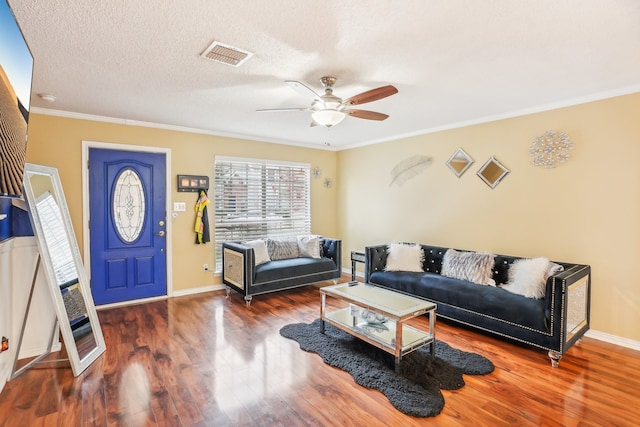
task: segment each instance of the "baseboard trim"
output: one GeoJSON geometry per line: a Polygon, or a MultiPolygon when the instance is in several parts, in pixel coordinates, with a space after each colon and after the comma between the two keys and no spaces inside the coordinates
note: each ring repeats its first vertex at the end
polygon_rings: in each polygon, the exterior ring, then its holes
{"type": "Polygon", "coordinates": [[[113,308],[123,307],[131,305],[135,305],[167,299],[169,297],[165,295],[162,296],[154,297],[132,300],[113,303],[104,304],[100,305],[96,305],[95,307],[97,311],[113,308]]]}
{"type": "Polygon", "coordinates": [[[225,290],[225,286],[221,284],[211,285],[188,289],[184,290],[174,291],[172,296],[177,297],[197,294],[214,291],[225,290]]]}
{"type": "Polygon", "coordinates": [[[134,305],[163,300],[168,298],[175,297],[198,294],[212,291],[225,290],[225,285],[219,284],[217,285],[211,285],[183,290],[175,291],[174,290],[171,296],[163,296],[141,299],[107,304],[96,306],[96,310],[100,310],[112,308],[122,307],[130,305],[134,305]]]}
{"type": "Polygon", "coordinates": [[[592,338],[597,340],[632,349],[640,352],[640,341],[630,339],[614,335],[603,332],[590,329],[585,334],[586,337],[592,338]]]}

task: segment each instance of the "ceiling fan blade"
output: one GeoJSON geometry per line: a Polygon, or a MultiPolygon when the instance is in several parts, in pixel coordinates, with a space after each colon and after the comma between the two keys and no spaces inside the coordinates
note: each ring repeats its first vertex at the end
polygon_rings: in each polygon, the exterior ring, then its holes
{"type": "Polygon", "coordinates": [[[376,120],[381,121],[387,119],[389,115],[377,112],[364,110],[345,110],[344,112],[350,116],[358,118],[372,120],[376,120]]]}
{"type": "Polygon", "coordinates": [[[358,94],[343,101],[342,105],[357,105],[375,101],[392,95],[398,92],[397,88],[391,85],[387,85],[358,94]]]}
{"type": "Polygon", "coordinates": [[[298,81],[284,81],[288,86],[295,90],[302,95],[306,97],[310,96],[315,99],[319,99],[320,95],[310,88],[304,84],[298,81]]]}
{"type": "Polygon", "coordinates": [[[265,109],[259,109],[255,111],[259,112],[277,112],[298,111],[309,111],[311,110],[307,107],[296,107],[292,108],[285,108],[265,109]]]}

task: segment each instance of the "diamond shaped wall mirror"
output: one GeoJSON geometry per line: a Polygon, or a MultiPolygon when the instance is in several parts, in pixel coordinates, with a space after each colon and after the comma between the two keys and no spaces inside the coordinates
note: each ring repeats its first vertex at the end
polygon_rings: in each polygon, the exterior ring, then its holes
{"type": "Polygon", "coordinates": [[[462,148],[458,148],[449,159],[447,162],[447,166],[451,169],[456,176],[459,177],[475,162],[462,148]]]}
{"type": "Polygon", "coordinates": [[[509,173],[509,170],[505,167],[496,159],[492,155],[487,162],[478,170],[477,174],[486,184],[493,188],[509,173]]]}

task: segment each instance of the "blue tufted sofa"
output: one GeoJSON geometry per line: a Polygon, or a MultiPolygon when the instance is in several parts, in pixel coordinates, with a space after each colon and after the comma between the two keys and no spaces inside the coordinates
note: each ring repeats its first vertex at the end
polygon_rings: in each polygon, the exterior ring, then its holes
{"type": "Polygon", "coordinates": [[[222,269],[223,282],[227,288],[227,295],[231,288],[242,294],[249,307],[252,296],[306,285],[316,282],[328,280],[337,280],[341,275],[341,240],[326,237],[321,240],[321,258],[299,257],[285,259],[273,260],[256,266],[254,249],[240,242],[227,242],[222,245],[223,256],[222,269]]]}
{"type": "MultiPolygon", "coordinates": [[[[424,298],[437,304],[437,315],[484,331],[547,350],[553,366],[557,367],[561,357],[589,328],[590,272],[590,266],[577,264],[557,263],[563,266],[565,270],[548,278],[544,299],[528,298],[494,286],[484,286],[471,282],[440,275],[444,255],[448,248],[435,246],[420,245],[424,252],[423,272],[385,271],[387,259],[387,244],[365,247],[365,278],[366,282],[424,298]]],[[[492,279],[499,284],[507,283],[509,266],[519,257],[496,255],[492,279]]]]}

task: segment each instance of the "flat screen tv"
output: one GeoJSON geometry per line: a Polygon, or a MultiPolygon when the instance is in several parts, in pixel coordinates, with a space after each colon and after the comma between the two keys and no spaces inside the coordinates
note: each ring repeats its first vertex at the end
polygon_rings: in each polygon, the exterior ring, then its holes
{"type": "Polygon", "coordinates": [[[20,197],[22,193],[22,186],[27,140],[27,127],[30,104],[33,67],[33,57],[10,7],[6,0],[0,0],[0,197],[20,197]]]}

